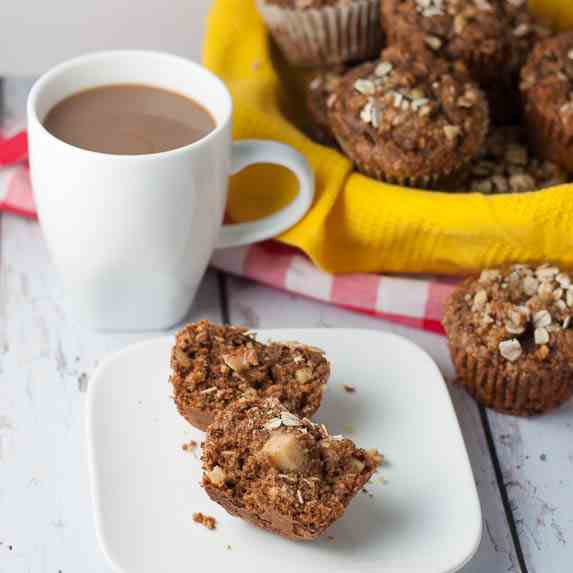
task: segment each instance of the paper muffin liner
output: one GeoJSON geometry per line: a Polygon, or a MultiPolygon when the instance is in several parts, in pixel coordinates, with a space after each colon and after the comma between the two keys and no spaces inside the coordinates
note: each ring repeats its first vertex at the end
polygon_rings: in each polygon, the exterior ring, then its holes
{"type": "Polygon", "coordinates": [[[523,368],[515,368],[511,373],[504,368],[495,366],[490,360],[481,359],[466,352],[465,348],[460,347],[450,337],[449,342],[450,352],[457,376],[456,382],[460,384],[482,405],[502,413],[521,416],[529,416],[542,414],[566,402],[573,394],[573,379],[569,371],[564,372],[552,370],[536,375],[523,368]]]}
{"type": "Polygon", "coordinates": [[[457,168],[452,170],[418,177],[393,175],[386,173],[380,168],[376,166],[360,164],[355,161],[355,166],[362,174],[393,185],[417,189],[428,190],[432,190],[453,191],[459,189],[464,180],[464,176],[467,172],[471,164],[470,162],[464,163],[457,168]]]}
{"type": "Polygon", "coordinates": [[[469,161],[459,165],[459,167],[449,171],[415,177],[411,176],[391,174],[386,173],[379,165],[362,162],[356,159],[352,150],[341,137],[336,137],[338,143],[342,151],[348,158],[352,160],[355,167],[362,174],[380,181],[395,185],[404,187],[429,190],[439,188],[446,190],[454,189],[457,183],[461,182],[471,163],[469,161]]]}
{"type": "Polygon", "coordinates": [[[331,65],[356,60],[363,60],[375,57],[383,46],[383,34],[380,22],[379,0],[357,0],[351,3],[312,9],[302,9],[284,8],[270,3],[266,0],[257,0],[258,8],[272,35],[288,62],[294,65],[305,66],[331,65]]]}

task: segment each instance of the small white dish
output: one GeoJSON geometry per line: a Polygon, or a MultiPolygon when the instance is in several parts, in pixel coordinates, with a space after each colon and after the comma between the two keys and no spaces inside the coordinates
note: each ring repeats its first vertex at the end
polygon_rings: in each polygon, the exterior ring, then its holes
{"type": "Polygon", "coordinates": [[[245,572],[293,570],[299,573],[383,571],[392,572],[447,573],[457,571],[472,558],[481,540],[482,524],[480,504],[463,439],[443,378],[431,358],[411,342],[391,334],[363,330],[327,329],[319,330],[260,330],[259,339],[298,340],[324,349],[332,363],[333,374],[316,420],[325,423],[333,434],[345,433],[363,448],[377,447],[388,461],[366,487],[370,495],[359,493],[342,519],[333,526],[321,540],[310,543],[288,541],[242,522],[209,500],[199,484],[201,474],[199,456],[182,450],[182,444],[191,440],[201,441],[203,434],[186,423],[176,412],[168,383],[171,337],[134,345],[104,361],[93,375],[89,387],[87,426],[90,468],[97,532],[104,552],[116,570],[125,573],[187,573],[200,570],[245,572]],[[212,532],[193,522],[192,513],[199,511],[215,517],[219,526],[212,532]],[[346,393],[343,384],[355,386],[356,393],[346,393]]]}

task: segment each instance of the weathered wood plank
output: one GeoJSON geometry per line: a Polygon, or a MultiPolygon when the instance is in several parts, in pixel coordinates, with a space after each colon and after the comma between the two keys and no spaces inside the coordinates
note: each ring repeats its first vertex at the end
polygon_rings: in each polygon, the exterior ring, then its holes
{"type": "MultiPolygon", "coordinates": [[[[377,319],[343,310],[286,293],[256,285],[240,279],[230,278],[226,280],[231,321],[245,324],[253,328],[330,327],[371,328],[404,335],[414,341],[433,356],[447,379],[452,377],[452,367],[444,340],[439,336],[402,327],[377,319]]],[[[464,568],[464,573],[498,573],[519,570],[513,544],[478,409],[473,401],[462,391],[451,387],[451,395],[458,414],[478,487],[484,515],[484,534],[480,548],[474,560],[464,568]]]]}
{"type": "MultiPolygon", "coordinates": [[[[98,573],[110,571],[98,547],[92,523],[92,513],[84,453],[84,427],[83,404],[90,373],[104,356],[131,343],[154,335],[154,333],[126,334],[100,334],[88,331],[75,323],[66,310],[55,271],[51,264],[37,223],[5,215],[0,218],[0,573],[73,572],[98,573]]],[[[205,278],[189,318],[195,320],[202,317],[220,321],[219,292],[216,272],[210,271],[205,278]]]]}
{"type": "Polygon", "coordinates": [[[573,402],[559,410],[541,418],[527,419],[499,415],[493,412],[487,414],[495,441],[501,470],[523,550],[529,573],[561,573],[573,570],[573,447],[573,402]]]}

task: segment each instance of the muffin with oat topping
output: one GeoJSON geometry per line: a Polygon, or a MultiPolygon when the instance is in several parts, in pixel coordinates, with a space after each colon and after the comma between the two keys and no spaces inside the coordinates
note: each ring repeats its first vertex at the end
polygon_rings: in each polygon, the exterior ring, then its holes
{"type": "Polygon", "coordinates": [[[499,0],[384,0],[381,4],[382,22],[390,45],[395,44],[409,45],[415,49],[429,48],[436,54],[449,60],[464,62],[474,79],[482,86],[489,86],[497,82],[501,70],[507,61],[508,48],[503,19],[503,12],[499,0]]]}
{"type": "Polygon", "coordinates": [[[522,129],[517,127],[493,128],[487,139],[483,153],[477,161],[472,165],[468,181],[463,188],[486,194],[515,193],[528,192],[566,183],[567,177],[566,172],[553,163],[537,158],[530,153],[526,144],[526,136],[522,129]]]}
{"type": "Polygon", "coordinates": [[[469,278],[454,291],[446,306],[444,320],[451,354],[459,382],[483,405],[504,413],[527,416],[544,413],[568,400],[573,393],[573,331],[571,321],[573,313],[573,288],[571,275],[552,265],[545,264],[535,268],[519,264],[502,270],[484,270],[479,278],[469,278]]]}
{"type": "Polygon", "coordinates": [[[333,523],[341,517],[354,496],[368,481],[381,461],[381,456],[376,450],[366,451],[355,446],[352,441],[341,436],[330,436],[325,426],[319,426],[306,419],[295,416],[274,399],[254,400],[238,400],[217,415],[213,424],[209,427],[203,449],[203,474],[202,485],[211,499],[221,505],[232,515],[240,517],[264,529],[294,540],[312,540],[317,538],[333,523]]]}
{"type": "Polygon", "coordinates": [[[438,59],[428,52],[413,52],[399,45],[384,50],[379,61],[367,63],[355,68],[346,74],[335,91],[332,104],[328,110],[331,127],[340,146],[362,172],[372,177],[403,185],[427,188],[452,186],[457,177],[479,153],[485,139],[488,128],[488,108],[484,96],[467,74],[463,65],[438,59]]]}
{"type": "Polygon", "coordinates": [[[176,405],[181,415],[192,425],[205,431],[216,413],[237,399],[243,397],[274,397],[279,399],[292,411],[303,416],[310,416],[318,410],[330,372],[330,365],[321,350],[295,342],[274,342],[267,344],[260,343],[244,327],[215,325],[204,320],[184,327],[177,334],[171,357],[171,381],[176,405]]]}
{"type": "Polygon", "coordinates": [[[375,57],[383,45],[383,34],[380,22],[379,0],[257,0],[257,6],[273,38],[290,64],[302,66],[316,66],[338,64],[351,61],[359,61],[375,57]]]}
{"type": "Polygon", "coordinates": [[[520,86],[525,108],[525,118],[530,141],[541,156],[558,164],[569,172],[573,174],[573,32],[566,32],[543,41],[537,44],[521,73],[521,82],[520,86]]]}
{"type": "Polygon", "coordinates": [[[328,119],[328,109],[333,103],[335,97],[333,94],[346,70],[344,66],[337,66],[329,69],[320,71],[313,76],[307,87],[306,94],[306,106],[312,123],[311,128],[311,134],[314,139],[320,143],[327,145],[336,145],[336,141],[332,132],[328,119]]]}

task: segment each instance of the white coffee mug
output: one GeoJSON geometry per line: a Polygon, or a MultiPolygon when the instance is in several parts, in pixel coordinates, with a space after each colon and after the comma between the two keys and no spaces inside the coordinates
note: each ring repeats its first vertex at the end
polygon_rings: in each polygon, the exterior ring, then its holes
{"type": "Polygon", "coordinates": [[[89,54],[58,65],[40,78],[30,92],[27,107],[31,176],[41,224],[53,259],[61,274],[67,297],[76,314],[84,323],[98,330],[146,330],[167,328],[182,320],[186,314],[214,249],[241,245],[269,238],[285,230],[302,218],[311,205],[314,193],[314,177],[307,161],[291,147],[276,142],[248,140],[233,143],[231,135],[232,103],[228,90],[219,79],[201,66],[173,55],[142,51],[113,51],[89,54]],[[67,144],[50,134],[42,125],[47,112],[64,98],[84,89],[119,83],[144,84],[164,88],[189,96],[209,110],[216,122],[216,128],[197,142],[171,151],[144,155],[114,155],[89,151],[67,144]],[[298,177],[300,189],[294,201],[277,213],[252,223],[222,226],[229,176],[254,163],[272,163],[287,167],[298,177]]]}

